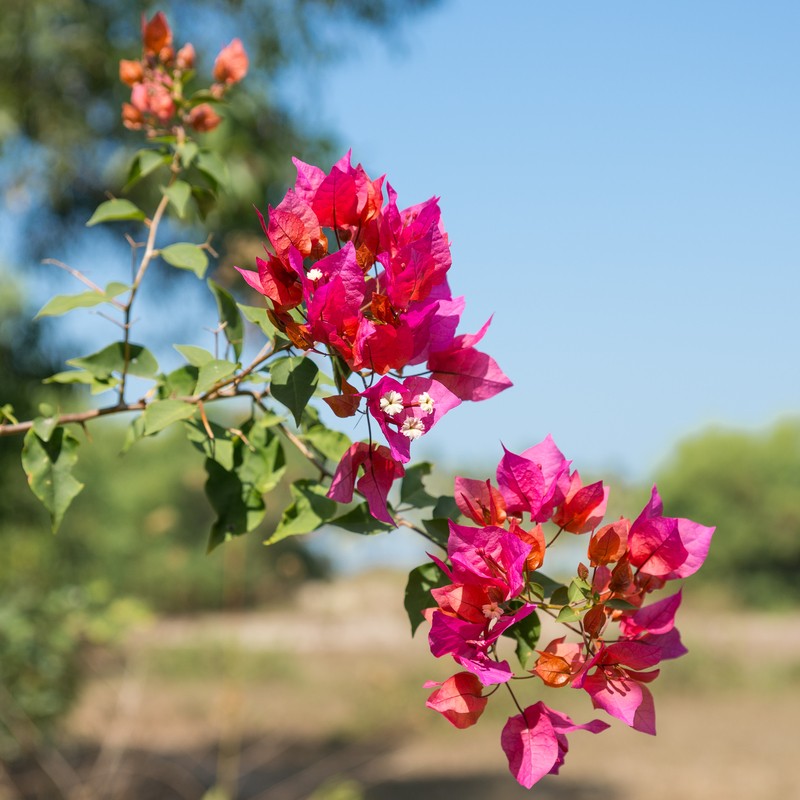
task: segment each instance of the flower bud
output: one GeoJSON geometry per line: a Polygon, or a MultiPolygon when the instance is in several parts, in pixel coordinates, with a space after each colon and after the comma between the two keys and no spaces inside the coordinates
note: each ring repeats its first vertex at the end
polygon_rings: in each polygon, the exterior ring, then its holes
{"type": "Polygon", "coordinates": [[[165,65],[170,66],[174,60],[175,54],[174,48],[170,45],[167,45],[160,50],[158,56],[159,60],[165,65]]]}
{"type": "Polygon", "coordinates": [[[142,80],[144,76],[144,72],[143,67],[140,61],[127,60],[121,59],[119,65],[119,74],[120,80],[128,86],[132,86],[142,80]]]}
{"type": "Polygon", "coordinates": [[[193,108],[188,115],[187,121],[197,132],[208,132],[213,130],[220,124],[221,118],[208,103],[203,103],[193,108]]]}
{"type": "Polygon", "coordinates": [[[184,70],[193,68],[195,63],[195,51],[193,45],[190,43],[186,43],[178,52],[176,58],[176,64],[178,68],[184,70]]]}
{"type": "Polygon", "coordinates": [[[147,23],[142,16],[142,36],[145,53],[152,55],[156,55],[165,47],[171,45],[172,41],[172,32],[163,13],[159,11],[147,23]]]}
{"type": "Polygon", "coordinates": [[[248,57],[240,40],[235,37],[218,55],[215,61],[213,73],[215,81],[226,84],[238,83],[247,73],[249,62],[248,57]]]}
{"type": "Polygon", "coordinates": [[[125,127],[131,130],[136,130],[141,129],[144,119],[141,111],[129,103],[123,103],[122,110],[122,120],[125,127]]]}

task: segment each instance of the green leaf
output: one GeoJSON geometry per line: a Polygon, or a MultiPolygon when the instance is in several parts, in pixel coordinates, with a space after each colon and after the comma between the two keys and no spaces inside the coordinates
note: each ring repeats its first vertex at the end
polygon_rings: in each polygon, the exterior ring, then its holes
{"type": "Polygon", "coordinates": [[[52,431],[48,441],[43,441],[32,428],[25,435],[22,453],[22,464],[30,486],[34,494],[43,504],[50,514],[53,532],[57,530],[65,512],[74,498],[84,486],[72,476],[72,470],[77,460],[76,452],[79,442],[69,431],[59,426],[52,431]]]}
{"type": "Polygon", "coordinates": [[[577,603],[585,600],[585,595],[580,585],[574,580],[570,582],[567,592],[570,603],[577,603]]]}
{"type": "Polygon", "coordinates": [[[127,180],[124,190],[127,191],[140,180],[153,172],[161,166],[169,163],[171,157],[160,150],[144,149],[136,153],[129,169],[127,180]]]}
{"type": "Polygon", "coordinates": [[[318,370],[316,365],[310,358],[303,356],[281,358],[273,363],[270,368],[271,377],[270,392],[273,397],[287,407],[293,414],[296,424],[299,426],[303,411],[313,395],[317,380],[318,370]]]}
{"type": "Polygon", "coordinates": [[[510,628],[504,631],[503,635],[516,641],[516,655],[523,669],[527,667],[528,661],[535,651],[541,632],[541,622],[536,611],[520,620],[510,628]]]}
{"type": "Polygon", "coordinates": [[[189,184],[184,181],[177,180],[168,187],[162,187],[163,194],[167,196],[171,204],[180,218],[183,219],[186,213],[188,202],[191,197],[191,188],[189,184]]]}
{"type": "Polygon", "coordinates": [[[242,349],[244,330],[244,324],[236,303],[230,293],[212,280],[208,280],[207,284],[214,295],[218,306],[220,323],[224,325],[224,332],[227,339],[233,348],[236,360],[240,358],[242,349]]]}
{"type": "Polygon", "coordinates": [[[119,385],[120,380],[112,376],[98,377],[85,369],[76,369],[57,373],[43,380],[43,383],[50,383],[71,384],[75,383],[87,385],[91,387],[91,394],[98,394],[110,390],[119,385]]]}
{"type": "Polygon", "coordinates": [[[449,528],[448,519],[444,518],[434,518],[429,520],[423,520],[422,524],[425,530],[431,538],[437,545],[446,550],[449,536],[449,528]]]}
{"type": "Polygon", "coordinates": [[[282,337],[276,327],[272,324],[267,315],[267,309],[262,307],[236,304],[244,317],[253,324],[257,325],[268,339],[274,342],[282,337]]]}
{"type": "Polygon", "coordinates": [[[400,494],[401,502],[405,503],[417,508],[422,508],[436,504],[436,499],[427,492],[422,479],[431,473],[432,465],[428,462],[421,462],[406,469],[401,485],[400,494]]]}
{"type": "MultiPolygon", "coordinates": [[[[120,341],[112,344],[101,350],[88,356],[68,360],[66,364],[81,369],[85,369],[97,378],[106,379],[115,372],[121,373],[125,365],[125,357],[126,347],[125,343],[120,341]]],[[[127,348],[128,358],[127,373],[134,376],[146,378],[153,378],[159,369],[156,359],[147,349],[140,345],[128,343],[127,348]]]]}
{"type": "Polygon", "coordinates": [[[203,278],[208,266],[208,258],[205,250],[197,245],[190,243],[177,243],[161,249],[160,254],[161,258],[171,265],[178,268],[192,271],[196,274],[198,278],[203,278]]]}
{"type": "Polygon", "coordinates": [[[311,427],[300,437],[308,443],[328,460],[338,463],[345,451],[353,442],[344,434],[326,427],[322,423],[311,427]]]}
{"type": "Polygon", "coordinates": [[[203,366],[214,359],[213,354],[206,349],[192,345],[177,345],[172,345],[191,365],[199,368],[203,366]]]}
{"type": "Polygon", "coordinates": [[[553,605],[564,606],[568,605],[569,601],[568,590],[566,586],[559,586],[551,593],[551,602],[553,605]]]}
{"type": "Polygon", "coordinates": [[[202,394],[210,389],[218,382],[228,377],[235,372],[238,366],[237,364],[229,361],[214,359],[200,366],[195,393],[202,394]]]}
{"type": "Polygon", "coordinates": [[[365,502],[356,506],[352,509],[341,516],[331,520],[330,524],[346,531],[364,535],[372,535],[391,531],[395,529],[394,526],[387,524],[375,519],[369,511],[368,504],[365,502]]]}
{"type": "Polygon", "coordinates": [[[135,443],[144,437],[144,415],[140,414],[134,418],[130,425],[127,427],[120,455],[126,454],[132,447],[135,443]]]}
{"type": "Polygon", "coordinates": [[[211,428],[215,438],[210,440],[204,427],[197,422],[187,425],[190,442],[207,455],[206,468],[209,476],[206,486],[206,493],[218,517],[212,528],[208,546],[210,550],[234,536],[249,532],[259,525],[265,513],[263,495],[277,486],[285,473],[286,465],[285,456],[280,439],[269,427],[251,419],[243,425],[241,431],[246,438],[211,422],[211,428]]]}
{"type": "Polygon", "coordinates": [[[441,518],[450,519],[457,521],[461,514],[453,496],[443,495],[438,498],[434,507],[433,514],[434,518],[441,518]]]}
{"type": "Polygon", "coordinates": [[[234,470],[234,440],[229,430],[214,422],[209,422],[214,438],[210,439],[204,426],[200,421],[192,420],[186,423],[187,437],[194,447],[204,453],[206,458],[214,460],[224,469],[230,471],[234,470]]]}
{"type": "Polygon", "coordinates": [[[49,417],[39,417],[34,418],[32,428],[33,430],[39,438],[45,443],[49,441],[58,424],[57,418],[51,416],[49,417]]]}
{"type": "Polygon", "coordinates": [[[266,494],[278,485],[286,470],[286,460],[281,440],[262,419],[255,421],[251,419],[240,428],[245,440],[236,432],[227,429],[226,434],[231,438],[233,445],[234,466],[243,482],[253,486],[262,494],[266,494]]]}
{"type": "Polygon", "coordinates": [[[195,414],[196,406],[174,399],[166,399],[164,400],[155,400],[149,403],[144,412],[144,434],[148,436],[159,432],[170,425],[178,421],[190,418],[195,414]]]}
{"type": "Polygon", "coordinates": [[[245,461],[246,469],[242,475],[246,476],[252,473],[252,478],[257,489],[263,494],[268,493],[279,484],[286,471],[286,461],[282,443],[279,438],[266,428],[255,426],[248,434],[250,444],[254,449],[248,449],[249,454],[245,461]]]}
{"type": "MultiPolygon", "coordinates": [[[[563,585],[553,580],[543,573],[538,571],[529,573],[529,580],[535,582],[541,586],[544,593],[543,597],[552,597],[553,593],[560,589],[566,590],[563,585]]],[[[566,593],[564,602],[569,602],[566,593]]]]}
{"type": "Polygon", "coordinates": [[[292,484],[290,488],[294,501],[286,508],[274,533],[266,540],[264,544],[273,544],[287,537],[312,532],[333,518],[338,510],[338,504],[326,497],[327,487],[315,481],[309,480],[299,480],[292,484]]]}
{"type": "Polygon", "coordinates": [[[569,623],[578,621],[579,617],[575,610],[568,606],[564,606],[559,612],[556,621],[562,623],[569,623]]]}
{"type": "Polygon", "coordinates": [[[621,598],[614,598],[609,600],[605,601],[604,605],[609,608],[619,610],[638,610],[638,607],[631,603],[621,598]]]}
{"type": "Polygon", "coordinates": [[[159,399],[164,399],[189,396],[194,394],[199,372],[197,367],[190,365],[184,365],[161,377],[161,385],[159,388],[159,399]]]}
{"type": "Polygon", "coordinates": [[[263,520],[266,508],[260,492],[251,484],[245,482],[236,470],[226,470],[215,460],[207,459],[205,464],[208,477],[205,486],[205,492],[217,516],[210,533],[208,548],[209,552],[232,537],[247,533],[255,529],[263,520]]]}
{"type": "Polygon", "coordinates": [[[214,208],[216,204],[216,197],[210,190],[194,185],[192,187],[192,195],[195,201],[201,220],[205,220],[207,216],[214,208]]]}
{"type": "Polygon", "coordinates": [[[227,183],[228,179],[228,173],[225,163],[216,154],[206,151],[200,151],[195,160],[195,165],[200,172],[211,182],[213,188],[216,190],[227,183]]]}
{"type": "Polygon", "coordinates": [[[430,593],[431,589],[438,588],[448,585],[450,581],[442,570],[435,563],[426,563],[412,570],[409,574],[404,597],[404,606],[410,621],[412,636],[424,619],[422,613],[425,609],[437,606],[430,593]]]}
{"type": "Polygon", "coordinates": [[[80,307],[91,307],[109,302],[115,297],[131,288],[118,282],[112,282],[106,288],[105,292],[91,291],[73,295],[61,295],[54,297],[43,306],[36,315],[35,319],[46,316],[58,316],[80,307]]]}
{"type": "Polygon", "coordinates": [[[190,141],[186,141],[176,148],[184,168],[188,168],[196,157],[199,151],[198,145],[194,142],[190,141]]]}
{"type": "Polygon", "coordinates": [[[131,201],[123,199],[113,199],[102,203],[98,206],[89,220],[87,221],[86,226],[90,227],[104,222],[126,220],[141,220],[145,219],[145,214],[135,205],[131,201]]]}

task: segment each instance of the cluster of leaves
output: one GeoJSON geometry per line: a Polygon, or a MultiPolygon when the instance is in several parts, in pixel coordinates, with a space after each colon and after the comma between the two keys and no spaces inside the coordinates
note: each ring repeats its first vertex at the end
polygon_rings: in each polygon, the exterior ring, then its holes
{"type": "Polygon", "coordinates": [[[645,605],[648,594],[695,573],[705,560],[714,530],[686,519],[664,517],[661,500],[655,487],[648,503],[633,523],[625,517],[599,528],[606,509],[608,490],[600,481],[586,486],[549,437],[519,455],[506,450],[497,468],[497,483],[456,477],[455,500],[460,514],[479,527],[461,525],[450,519],[447,549],[449,564],[437,558],[411,572],[405,597],[413,632],[425,616],[430,622],[429,646],[436,657],[450,655],[463,670],[437,686],[427,703],[460,729],[476,724],[496,686],[505,686],[520,713],[508,719],[500,739],[512,773],[528,789],[547,773],[557,773],[568,750],[566,734],[577,729],[598,733],[609,726],[599,719],[580,725],[540,701],[523,709],[510,682],[517,676],[497,651],[501,636],[513,639],[521,668],[550,687],[585,689],[593,705],[640,731],[655,735],[655,711],[648,685],[660,672],[650,668],[686,653],[674,622],[681,592],[645,605]],[[548,548],[565,532],[576,535],[590,534],[586,559],[568,584],[557,584],[540,571],[548,548]],[[537,650],[541,629],[540,612],[548,614],[574,634],[577,640],[569,643],[565,634],[537,650]],[[543,525],[549,525],[556,531],[547,543],[543,525]]]}

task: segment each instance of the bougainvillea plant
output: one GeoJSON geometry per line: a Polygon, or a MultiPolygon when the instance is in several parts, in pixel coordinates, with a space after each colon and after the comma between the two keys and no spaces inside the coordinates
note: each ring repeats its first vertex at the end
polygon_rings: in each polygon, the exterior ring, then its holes
{"type": "Polygon", "coordinates": [[[120,79],[132,89],[121,113],[125,127],[141,132],[148,144],[134,155],[126,189],[143,180],[158,181],[158,202],[150,212],[121,197],[102,202],[86,225],[119,222],[141,226],[139,235],[125,233],[133,255],[130,280],[99,286],[81,272],[55,260],[89,290],[49,300],[38,316],[57,316],[79,308],[96,307],[121,329],[121,338],[94,353],[73,359],[49,383],[87,385],[93,394],[110,393],[107,404],[68,414],[46,407],[40,416],[20,423],[9,405],[0,406],[0,436],[24,434],[22,462],[32,490],[50,512],[54,530],[82,486],[72,475],[82,428],[103,415],[133,414],[125,446],[178,425],[205,458],[206,493],[217,516],[210,533],[209,549],[258,527],[265,515],[265,498],[282,480],[289,446],[312,464],[318,476],[291,484],[292,499],[266,543],[329,526],[369,534],[405,525],[426,538],[436,554],[410,574],[405,601],[413,631],[427,619],[431,653],[455,661],[456,674],[436,686],[426,703],[459,729],[475,725],[493,693],[502,688],[517,709],[501,731],[501,744],[514,777],[526,787],[559,770],[568,749],[567,734],[579,730],[599,733],[609,725],[598,719],[579,724],[540,701],[525,705],[521,692],[537,685],[585,691],[594,707],[645,733],[656,733],[653,700],[648,685],[659,675],[658,664],[686,653],[674,622],[681,591],[647,603],[648,595],[692,574],[703,564],[714,529],[664,515],[657,489],[638,517],[602,524],[609,492],[600,481],[586,486],[549,437],[519,455],[504,449],[494,481],[456,477],[453,496],[433,497],[423,483],[432,465],[411,463],[415,440],[428,435],[441,417],[465,401],[485,401],[512,384],[492,357],[477,348],[490,323],[475,333],[457,333],[465,298],[453,296],[449,285],[450,247],[436,198],[404,209],[385,177],[372,178],[346,154],[327,171],[295,159],[297,181],[277,206],[257,213],[264,236],[264,257],[238,269],[244,283],[264,299],[256,305],[240,304],[223,286],[207,281],[220,313],[212,350],[192,345],[174,345],[185,363],[165,374],[151,351],[133,340],[133,309],[151,267],[187,269],[204,278],[211,242],[161,242],[164,217],[203,213],[213,196],[225,191],[225,165],[209,146],[195,139],[219,126],[223,98],[248,72],[248,56],[238,38],[216,56],[211,86],[189,91],[197,57],[191,43],[175,50],[168,20],[159,13],[142,23],[142,56],[120,62],[120,79]],[[585,536],[588,548],[571,581],[557,582],[543,572],[549,547],[562,535],[585,536]],[[236,425],[212,412],[221,401],[247,398],[246,415],[236,425]],[[366,437],[354,442],[323,418],[365,420],[366,437]],[[255,326],[262,347],[252,359],[243,360],[245,319],[255,326]],[[541,615],[551,616],[565,631],[541,647],[541,615]],[[516,648],[518,675],[501,652],[504,640],[516,648]],[[328,413],[320,415],[314,399],[324,400],[328,413]]]}

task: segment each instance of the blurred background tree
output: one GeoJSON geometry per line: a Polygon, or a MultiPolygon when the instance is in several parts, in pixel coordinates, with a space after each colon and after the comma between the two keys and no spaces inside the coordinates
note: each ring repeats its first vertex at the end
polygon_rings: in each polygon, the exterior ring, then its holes
{"type": "Polygon", "coordinates": [[[736,602],[765,607],[789,606],[800,601],[800,420],[785,420],[762,432],[746,432],[712,429],[686,440],[678,446],[675,453],[658,478],[659,489],[665,500],[665,511],[671,515],[686,517],[717,525],[717,529],[708,558],[697,578],[707,584],[725,588],[736,602]]]}
{"type": "MultiPolygon", "coordinates": [[[[0,18],[0,233],[13,233],[0,274],[0,405],[10,404],[19,418],[30,418],[49,393],[40,381],[61,367],[70,334],[49,337],[46,325],[30,323],[33,313],[22,277],[28,266],[80,239],[85,221],[108,189],[120,191],[131,155],[141,138],[122,127],[119,108],[129,93],[118,77],[119,58],[135,58],[141,50],[139,16],[165,10],[179,45],[191,40],[199,55],[198,72],[210,75],[214,55],[235,36],[242,38],[250,58],[250,73],[225,112],[225,123],[211,135],[231,174],[229,184],[207,224],[223,259],[262,247],[253,208],[278,199],[293,179],[292,154],[309,161],[329,161],[340,148],[329,132],[313,130],[277,100],[275,83],[287,70],[319,69],[327,60],[346,56],[364,36],[388,36],[404,18],[435,4],[436,0],[175,0],[165,3],[143,3],[136,0],[3,0],[0,18]]],[[[38,741],[69,707],[79,689],[85,645],[111,640],[115,632],[149,608],[158,612],[184,612],[278,601],[303,579],[325,574],[326,566],[291,538],[268,550],[257,534],[227,545],[210,558],[204,553],[212,515],[202,494],[201,462],[184,440],[163,436],[143,444],[120,460],[125,423],[94,427],[92,452],[75,473],[87,485],[57,537],[50,536],[46,516],[26,486],[19,460],[21,440],[0,438],[0,516],[4,556],[0,568],[0,757],[11,757],[38,741]]],[[[342,97],[367,118],[356,87],[343,87],[342,97]]],[[[171,269],[159,278],[176,289],[192,277],[171,269]]],[[[265,526],[274,525],[283,507],[269,508],[265,526]]],[[[290,464],[286,480],[298,477],[300,466],[290,464]]],[[[58,403],[69,404],[69,392],[62,389],[58,403]]]]}
{"type": "MultiPolygon", "coordinates": [[[[227,122],[213,134],[232,178],[215,215],[212,227],[224,231],[223,252],[240,239],[258,235],[251,207],[282,196],[294,174],[290,156],[325,161],[338,149],[330,132],[313,130],[277,100],[276,83],[288,70],[319,69],[328,60],[356,51],[365,36],[388,36],[406,18],[436,4],[437,0],[180,0],[158,3],[135,0],[3,0],[0,33],[0,182],[5,188],[5,203],[25,226],[23,261],[52,254],[54,243],[74,234],[109,189],[121,186],[128,154],[138,145],[137,135],[122,128],[119,107],[129,94],[117,75],[119,58],[135,58],[140,51],[139,16],[164,10],[176,35],[176,45],[191,41],[199,55],[198,72],[210,75],[214,55],[235,36],[242,38],[250,57],[251,71],[225,114],[227,122]]],[[[370,125],[368,109],[356,86],[342,87],[342,99],[370,125]]]]}

